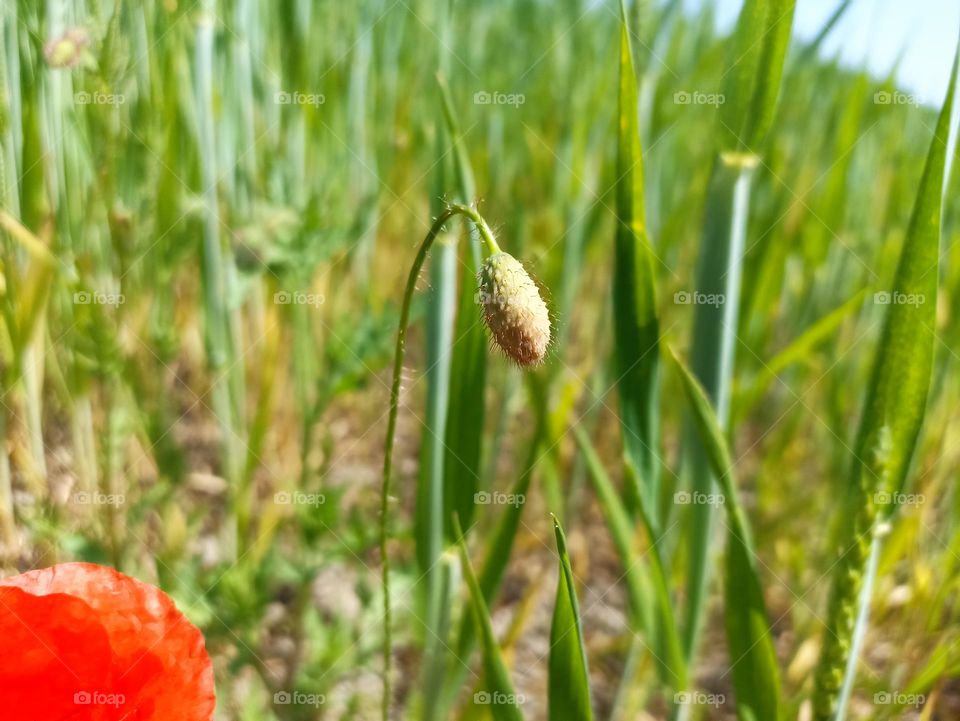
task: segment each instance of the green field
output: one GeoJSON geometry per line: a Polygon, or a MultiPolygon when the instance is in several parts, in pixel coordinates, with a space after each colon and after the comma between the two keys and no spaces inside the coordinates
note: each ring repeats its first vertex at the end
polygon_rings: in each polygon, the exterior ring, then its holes
{"type": "Polygon", "coordinates": [[[110,566],[163,588],[204,635],[216,671],[217,719],[741,721],[943,720],[960,718],[960,373],[960,206],[954,160],[956,62],[948,89],[923,103],[895,80],[842,64],[823,49],[844,26],[846,0],[812,40],[797,37],[793,0],[746,0],[733,30],[718,30],[714,4],[660,0],[2,0],[0,21],[0,576],[79,559],[110,566]]]}

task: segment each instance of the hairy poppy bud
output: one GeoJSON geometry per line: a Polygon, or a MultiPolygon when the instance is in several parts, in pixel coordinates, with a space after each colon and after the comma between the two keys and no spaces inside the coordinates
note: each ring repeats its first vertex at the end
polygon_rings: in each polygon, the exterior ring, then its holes
{"type": "Polygon", "coordinates": [[[543,360],[550,340],[550,321],[548,311],[537,286],[518,260],[506,252],[498,252],[490,256],[484,263],[479,274],[479,289],[478,300],[483,309],[484,318],[498,346],[511,358],[522,366],[535,365],[543,360]]]}

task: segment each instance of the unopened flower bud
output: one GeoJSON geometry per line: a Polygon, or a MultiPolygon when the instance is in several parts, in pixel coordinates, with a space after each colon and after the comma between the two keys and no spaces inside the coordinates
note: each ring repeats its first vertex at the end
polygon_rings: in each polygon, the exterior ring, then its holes
{"type": "Polygon", "coordinates": [[[511,358],[522,366],[536,365],[543,360],[550,341],[550,322],[549,313],[536,284],[523,267],[514,257],[503,251],[490,256],[484,263],[479,274],[479,302],[483,309],[484,318],[498,346],[511,358]]]}

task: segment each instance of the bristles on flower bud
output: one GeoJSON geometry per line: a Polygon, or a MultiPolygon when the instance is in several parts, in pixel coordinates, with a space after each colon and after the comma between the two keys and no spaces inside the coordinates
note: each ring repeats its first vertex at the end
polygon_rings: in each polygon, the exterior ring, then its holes
{"type": "Polygon", "coordinates": [[[490,330],[497,345],[511,358],[522,366],[535,365],[543,360],[550,340],[550,322],[548,310],[535,283],[520,263],[508,253],[499,252],[490,256],[484,263],[479,274],[479,288],[478,301],[482,307],[485,321],[490,330]]]}

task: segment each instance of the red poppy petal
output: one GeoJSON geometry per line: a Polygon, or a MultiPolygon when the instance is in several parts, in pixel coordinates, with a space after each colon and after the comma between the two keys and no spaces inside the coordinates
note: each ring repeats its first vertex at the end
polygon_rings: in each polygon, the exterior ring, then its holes
{"type": "Polygon", "coordinates": [[[59,594],[37,598],[18,588],[0,588],[0,643],[5,649],[0,655],[0,696],[3,700],[3,717],[11,721],[33,721],[37,719],[99,719],[77,704],[87,690],[109,688],[112,669],[112,653],[106,632],[95,611],[81,599],[59,594]]]}
{"type": "MultiPolygon", "coordinates": [[[[121,574],[113,569],[87,563],[67,563],[1,580],[0,586],[15,586],[36,597],[47,597],[53,593],[63,607],[45,617],[39,616],[34,622],[52,633],[54,623],[61,634],[63,623],[56,617],[65,613],[69,605],[61,594],[82,600],[95,614],[105,633],[113,656],[104,663],[106,674],[102,680],[110,688],[88,690],[104,694],[122,694],[124,703],[116,718],[135,718],[139,721],[210,721],[215,703],[212,667],[204,646],[202,634],[176,608],[171,599],[158,588],[121,574]]],[[[76,719],[113,718],[114,713],[101,716],[77,716],[76,719]]]]}

